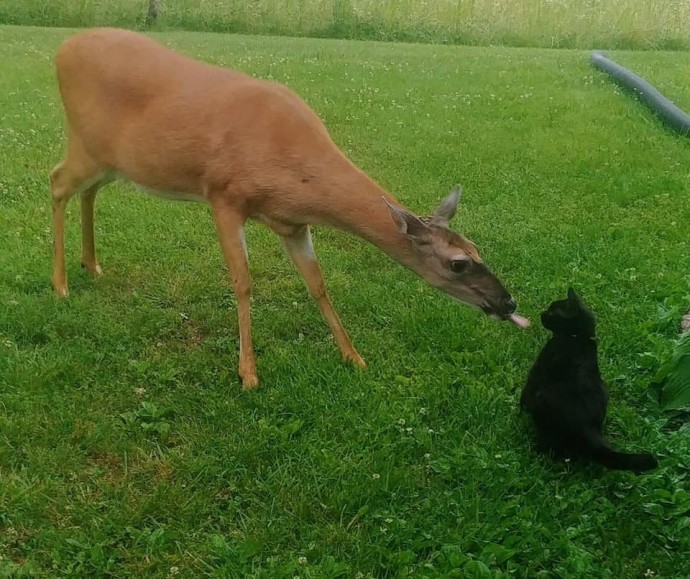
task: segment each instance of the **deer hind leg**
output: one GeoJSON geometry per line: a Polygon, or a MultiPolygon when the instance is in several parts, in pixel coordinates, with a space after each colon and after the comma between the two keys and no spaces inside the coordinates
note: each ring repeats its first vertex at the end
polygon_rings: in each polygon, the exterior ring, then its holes
{"type": "Polygon", "coordinates": [[[81,192],[81,216],[82,238],[82,265],[91,275],[98,276],[102,274],[102,270],[96,258],[95,243],[94,221],[95,205],[95,197],[102,183],[98,183],[81,192]]]}
{"type": "Polygon", "coordinates": [[[258,386],[258,380],[252,343],[250,313],[251,279],[248,264],[246,245],[244,234],[244,217],[233,208],[220,202],[216,203],[212,202],[212,211],[223,253],[230,273],[237,302],[240,340],[239,357],[239,373],[242,380],[243,388],[248,389],[258,386]]]}
{"type": "MultiPolygon", "coordinates": [[[[74,138],[70,138],[68,146],[68,153],[64,160],[52,170],[50,177],[52,196],[53,225],[54,237],[54,263],[52,283],[56,293],[59,297],[66,297],[68,293],[68,288],[65,268],[64,245],[64,218],[66,205],[70,198],[79,192],[89,192],[91,207],[93,207],[93,199],[99,183],[103,178],[104,170],[82,151],[83,149],[74,138]]],[[[90,223],[93,228],[93,215],[91,214],[90,223]]]]}
{"type": "Polygon", "coordinates": [[[292,232],[284,231],[280,232],[283,243],[296,267],[303,278],[311,295],[315,300],[333,335],[344,359],[362,367],[366,365],[364,361],[354,347],[333,306],[326,290],[322,274],[313,246],[309,227],[305,225],[294,228],[292,232]]]}

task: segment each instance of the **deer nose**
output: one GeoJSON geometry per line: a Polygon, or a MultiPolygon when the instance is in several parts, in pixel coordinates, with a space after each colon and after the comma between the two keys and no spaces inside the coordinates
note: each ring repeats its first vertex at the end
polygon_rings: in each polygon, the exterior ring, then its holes
{"type": "Polygon", "coordinates": [[[517,304],[514,298],[511,296],[505,304],[505,306],[508,311],[508,313],[512,314],[517,308],[517,304]]]}

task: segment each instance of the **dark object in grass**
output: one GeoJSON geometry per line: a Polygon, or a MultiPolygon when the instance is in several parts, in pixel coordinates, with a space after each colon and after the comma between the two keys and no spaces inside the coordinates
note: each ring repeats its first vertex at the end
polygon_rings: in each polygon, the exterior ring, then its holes
{"type": "Polygon", "coordinates": [[[147,28],[153,26],[157,19],[159,14],[159,0],[149,0],[145,24],[147,28]]]}
{"type": "Polygon", "coordinates": [[[594,67],[607,73],[619,84],[625,88],[630,90],[671,128],[684,136],[690,136],[690,116],[678,107],[650,84],[640,77],[609,59],[600,52],[593,52],[590,61],[594,67]]]}
{"type": "Polygon", "coordinates": [[[520,407],[530,414],[536,426],[540,442],[545,450],[557,456],[578,456],[612,469],[636,471],[646,471],[658,466],[657,460],[649,453],[630,454],[614,451],[604,439],[602,433],[608,402],[608,393],[599,371],[594,316],[573,289],[569,287],[567,299],[553,302],[548,309],[541,314],[542,325],[554,334],[542,350],[530,372],[520,400],[520,407]]]}

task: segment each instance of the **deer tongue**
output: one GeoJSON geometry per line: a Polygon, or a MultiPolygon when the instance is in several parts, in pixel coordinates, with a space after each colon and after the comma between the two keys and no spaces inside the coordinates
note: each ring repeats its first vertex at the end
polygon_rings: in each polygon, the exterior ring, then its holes
{"type": "Polygon", "coordinates": [[[530,322],[527,318],[514,314],[510,314],[507,319],[519,327],[524,329],[530,326],[530,322]]]}

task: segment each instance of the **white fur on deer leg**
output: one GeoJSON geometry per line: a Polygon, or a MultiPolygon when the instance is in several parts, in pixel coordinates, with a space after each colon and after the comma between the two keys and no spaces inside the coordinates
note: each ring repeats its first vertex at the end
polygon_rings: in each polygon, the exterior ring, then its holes
{"type": "Polygon", "coordinates": [[[246,240],[245,232],[244,228],[240,228],[240,239],[244,253],[246,258],[248,258],[248,252],[246,240]]]}
{"type": "Polygon", "coordinates": [[[317,262],[317,257],[313,245],[309,228],[305,228],[297,234],[283,237],[282,240],[287,250],[294,256],[303,258],[309,261],[317,262]]]}
{"type": "Polygon", "coordinates": [[[307,227],[304,234],[296,238],[293,247],[302,255],[314,261],[317,259],[313,245],[310,231],[307,227]]]}

